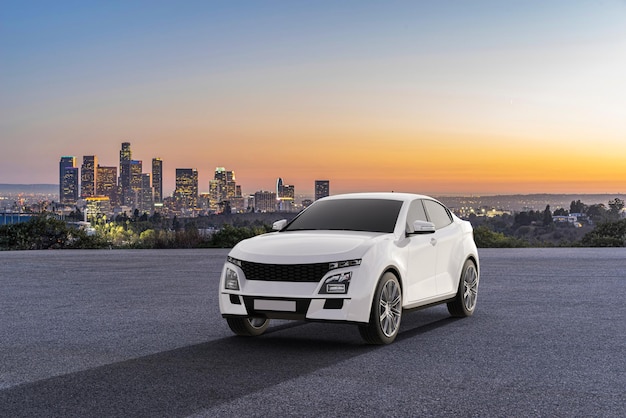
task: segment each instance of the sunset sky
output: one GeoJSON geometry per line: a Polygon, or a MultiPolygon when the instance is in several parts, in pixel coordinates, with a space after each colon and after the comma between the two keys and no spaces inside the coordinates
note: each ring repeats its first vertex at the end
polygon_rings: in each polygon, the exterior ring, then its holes
{"type": "Polygon", "coordinates": [[[312,192],[314,179],[329,179],[332,193],[356,191],[403,191],[431,194],[626,193],[626,1],[247,1],[0,1],[0,183],[58,183],[58,162],[62,155],[97,155],[101,165],[118,165],[121,142],[130,142],[134,159],[142,160],[147,173],[154,156],[164,160],[164,192],[172,194],[176,168],[198,168],[201,191],[205,191],[217,165],[234,171],[245,193],[274,189],[277,176],[295,187],[297,194],[312,192]]]}

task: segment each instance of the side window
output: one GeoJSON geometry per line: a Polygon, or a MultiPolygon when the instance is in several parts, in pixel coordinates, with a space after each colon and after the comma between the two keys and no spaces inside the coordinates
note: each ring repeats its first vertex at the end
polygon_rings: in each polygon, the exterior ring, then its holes
{"type": "Polygon", "coordinates": [[[442,205],[437,202],[429,200],[424,200],[424,204],[429,217],[430,222],[434,223],[437,230],[443,228],[448,225],[452,223],[452,218],[448,210],[442,205]]]}
{"type": "Polygon", "coordinates": [[[419,220],[426,221],[428,220],[425,211],[423,204],[421,199],[417,199],[410,204],[407,216],[407,231],[413,232],[413,225],[414,221],[419,220]]]}

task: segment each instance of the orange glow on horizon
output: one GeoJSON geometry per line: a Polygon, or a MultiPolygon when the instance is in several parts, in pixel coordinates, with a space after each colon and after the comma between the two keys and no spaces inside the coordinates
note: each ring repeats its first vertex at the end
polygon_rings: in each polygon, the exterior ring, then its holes
{"type": "Polygon", "coordinates": [[[626,148],[600,149],[577,147],[565,147],[554,141],[545,144],[514,141],[440,135],[426,135],[409,138],[388,140],[382,136],[343,137],[339,140],[321,135],[317,137],[300,137],[298,141],[274,136],[271,141],[257,140],[225,141],[221,143],[207,142],[204,151],[199,140],[193,154],[181,149],[169,162],[167,157],[163,157],[167,169],[174,170],[175,159],[200,162],[195,165],[187,162],[186,166],[198,168],[200,175],[200,190],[208,189],[208,182],[216,166],[223,166],[236,172],[237,180],[246,194],[259,190],[273,190],[276,178],[281,177],[286,183],[295,185],[297,194],[312,192],[315,179],[327,179],[331,180],[331,193],[358,191],[403,191],[438,195],[453,194],[521,194],[544,193],[620,193],[626,190],[626,165],[622,163],[626,148]]]}

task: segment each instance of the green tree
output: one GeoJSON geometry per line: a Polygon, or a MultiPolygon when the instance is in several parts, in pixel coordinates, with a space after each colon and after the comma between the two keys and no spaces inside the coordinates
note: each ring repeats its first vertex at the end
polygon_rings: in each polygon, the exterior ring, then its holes
{"type": "Polygon", "coordinates": [[[608,202],[609,210],[609,215],[611,219],[615,220],[619,219],[620,213],[620,211],[624,208],[625,204],[625,202],[618,198],[614,198],[616,199],[611,200],[608,202]]]}
{"type": "Polygon", "coordinates": [[[546,226],[550,225],[553,223],[553,219],[552,214],[550,209],[550,205],[547,205],[543,213],[543,225],[546,226]]]}
{"type": "Polygon", "coordinates": [[[502,233],[492,231],[486,226],[481,226],[474,228],[474,239],[478,248],[513,248],[524,247],[527,245],[522,241],[513,237],[509,237],[502,233]]]}
{"type": "Polygon", "coordinates": [[[601,204],[595,204],[588,207],[586,212],[588,216],[592,221],[596,223],[600,223],[605,221],[607,217],[607,210],[605,205],[600,203],[601,204]]]}
{"type": "Polygon", "coordinates": [[[596,247],[626,247],[626,219],[613,222],[605,222],[598,225],[590,232],[585,235],[582,240],[582,244],[585,246],[596,247]]]}
{"type": "Polygon", "coordinates": [[[569,214],[569,213],[566,209],[562,208],[559,208],[555,210],[553,214],[555,216],[568,216],[569,214]]]}
{"type": "Polygon", "coordinates": [[[578,213],[585,214],[587,211],[587,205],[586,205],[579,200],[575,201],[572,201],[570,205],[570,213],[578,213]]]}

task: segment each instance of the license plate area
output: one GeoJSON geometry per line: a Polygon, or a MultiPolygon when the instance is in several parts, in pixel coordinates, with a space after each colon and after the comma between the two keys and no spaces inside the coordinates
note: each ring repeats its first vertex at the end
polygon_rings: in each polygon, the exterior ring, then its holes
{"type": "Polygon", "coordinates": [[[269,311],[292,312],[296,312],[296,301],[282,300],[258,299],[254,299],[254,309],[261,311],[269,311]]]}

